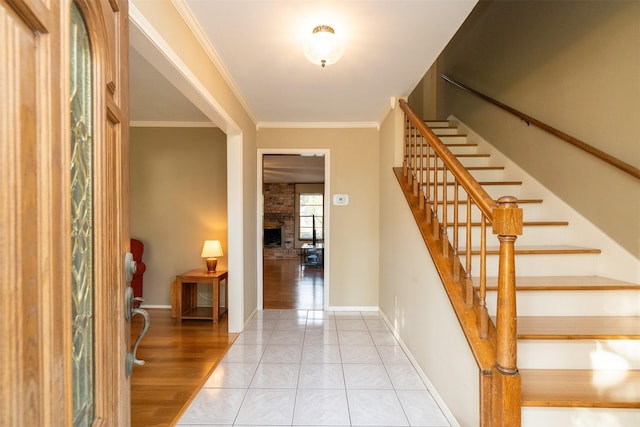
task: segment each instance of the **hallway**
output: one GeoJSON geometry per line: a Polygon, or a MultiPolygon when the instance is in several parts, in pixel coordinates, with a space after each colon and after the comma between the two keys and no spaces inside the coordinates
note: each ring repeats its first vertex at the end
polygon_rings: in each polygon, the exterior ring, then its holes
{"type": "Polygon", "coordinates": [[[426,388],[424,383],[383,320],[376,312],[333,312],[298,310],[265,310],[259,312],[236,341],[182,416],[178,426],[206,425],[211,426],[387,426],[450,426],[446,418],[426,388]]]}
{"type": "Polygon", "coordinates": [[[299,258],[289,259],[269,259],[265,258],[263,262],[263,304],[265,309],[286,309],[319,310],[324,309],[324,269],[320,267],[301,267],[299,258]]]}

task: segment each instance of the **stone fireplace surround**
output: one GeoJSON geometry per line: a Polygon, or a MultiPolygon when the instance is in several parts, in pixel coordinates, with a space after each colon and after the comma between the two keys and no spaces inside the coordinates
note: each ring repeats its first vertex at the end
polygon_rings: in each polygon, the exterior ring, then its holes
{"type": "Polygon", "coordinates": [[[299,250],[294,248],[295,234],[295,184],[289,183],[265,183],[263,188],[264,200],[264,213],[263,226],[265,229],[270,228],[282,228],[282,234],[281,245],[278,247],[264,247],[264,257],[268,259],[295,258],[299,258],[299,250]]]}

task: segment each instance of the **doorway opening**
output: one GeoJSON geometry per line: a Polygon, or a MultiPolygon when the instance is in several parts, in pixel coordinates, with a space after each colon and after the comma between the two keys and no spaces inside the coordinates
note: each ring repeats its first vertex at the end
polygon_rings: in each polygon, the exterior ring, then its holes
{"type": "Polygon", "coordinates": [[[326,203],[328,191],[326,163],[328,159],[328,153],[320,152],[263,152],[259,154],[259,186],[262,196],[258,206],[260,230],[259,257],[261,264],[259,291],[260,306],[265,309],[291,309],[324,310],[328,288],[325,278],[327,269],[325,253],[327,244],[328,209],[326,203]]]}

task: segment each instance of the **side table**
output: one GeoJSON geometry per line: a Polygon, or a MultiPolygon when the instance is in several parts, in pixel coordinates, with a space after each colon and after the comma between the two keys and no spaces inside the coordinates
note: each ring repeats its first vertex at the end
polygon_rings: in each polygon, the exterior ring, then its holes
{"type": "Polygon", "coordinates": [[[212,320],[216,324],[220,317],[227,311],[228,305],[228,272],[224,270],[220,270],[210,273],[205,270],[193,270],[176,276],[176,296],[175,300],[176,304],[176,315],[177,323],[181,323],[183,318],[212,320]],[[198,283],[204,283],[211,284],[212,288],[212,307],[199,307],[197,299],[197,287],[198,283]],[[220,290],[221,282],[224,282],[224,304],[220,306],[220,290]]]}

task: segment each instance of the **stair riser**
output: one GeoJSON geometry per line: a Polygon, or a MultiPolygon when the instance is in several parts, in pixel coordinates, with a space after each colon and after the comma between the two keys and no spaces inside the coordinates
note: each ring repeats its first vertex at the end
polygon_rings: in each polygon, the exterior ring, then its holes
{"type": "MultiPolygon", "coordinates": [[[[523,216],[523,221],[544,221],[545,219],[543,210],[539,204],[523,204],[520,206],[524,209],[523,216]]],[[[460,189],[458,196],[458,200],[460,201],[458,208],[459,221],[466,221],[466,193],[460,189]]],[[[472,203],[472,222],[479,222],[481,217],[479,209],[472,203]]],[[[449,203],[447,205],[449,222],[453,222],[453,204],[449,203]]],[[[439,217],[441,210],[441,205],[439,205],[439,217]]],[[[447,201],[451,202],[453,199],[447,201]]],[[[531,233],[530,229],[528,233],[531,233]]]]}
{"type": "Polygon", "coordinates": [[[431,129],[433,133],[439,136],[446,135],[456,135],[458,134],[458,130],[457,128],[437,129],[433,129],[434,128],[431,129]]]}
{"type": "Polygon", "coordinates": [[[446,120],[432,120],[430,121],[426,121],[424,122],[427,126],[432,127],[449,127],[450,125],[448,121],[446,120]]]}
{"type": "MultiPolygon", "coordinates": [[[[486,182],[499,181],[503,180],[504,170],[470,170],[471,175],[479,182],[486,182]]],[[[443,182],[444,171],[438,170],[438,174],[437,175],[439,184],[443,182]]],[[[452,173],[448,171],[447,176],[447,183],[454,183],[454,178],[452,173]]],[[[431,182],[434,180],[434,174],[431,168],[428,175],[431,182]]],[[[423,181],[426,181],[427,173],[424,169],[422,174],[423,178],[423,181]]],[[[460,194],[464,194],[462,187],[459,188],[460,194]]]]}
{"type": "MultiPolygon", "coordinates": [[[[454,155],[458,156],[471,155],[475,155],[479,154],[476,146],[470,145],[463,146],[451,146],[447,147],[454,155]]],[[[428,163],[431,169],[434,164],[434,157],[432,152],[427,160],[427,152],[425,147],[422,153],[422,164],[424,168],[428,163]]],[[[419,149],[415,157],[415,164],[420,165],[420,157],[421,153],[419,149]]],[[[442,162],[440,158],[438,158],[438,166],[441,167],[443,166],[442,162]]],[[[411,161],[414,165],[414,156],[413,151],[411,155],[411,161]]],[[[490,159],[490,157],[482,156],[478,156],[482,158],[490,159]]]]}
{"type": "MultiPolygon", "coordinates": [[[[596,275],[596,254],[565,254],[559,255],[544,255],[516,255],[516,274],[522,276],[571,276],[596,275]]],[[[489,255],[487,258],[487,276],[498,276],[498,255],[489,255]]],[[[472,275],[477,278],[479,274],[479,256],[472,256],[472,275]]]]}
{"type": "Polygon", "coordinates": [[[518,368],[523,369],[602,369],[617,370],[640,369],[640,340],[518,340],[518,368]]]}
{"type": "MultiPolygon", "coordinates": [[[[583,290],[579,291],[517,291],[517,316],[640,316],[640,292],[635,290],[583,290]]],[[[487,307],[491,316],[495,316],[496,308],[496,291],[487,291],[487,307]]]]}
{"type": "MultiPolygon", "coordinates": [[[[433,132],[439,137],[440,141],[446,144],[452,143],[456,144],[461,143],[467,143],[468,139],[466,135],[460,135],[456,132],[437,133],[433,132]]],[[[418,132],[415,136],[415,138],[411,135],[408,141],[410,145],[412,145],[417,142],[419,144],[427,138],[423,138],[421,133],[418,132]]]]}
{"type": "MultiPolygon", "coordinates": [[[[495,200],[496,200],[504,196],[509,196],[520,197],[521,191],[521,185],[492,185],[484,187],[485,191],[495,200]]],[[[452,185],[447,186],[447,201],[454,201],[454,186],[452,185]]],[[[443,201],[443,190],[441,185],[439,185],[437,194],[438,196],[438,201],[443,201]]],[[[458,199],[466,199],[466,195],[464,191],[459,191],[458,199]]]]}
{"type": "Polygon", "coordinates": [[[589,408],[555,408],[523,407],[522,412],[522,427],[633,427],[637,427],[640,423],[640,410],[636,409],[589,408]]]}
{"type": "Polygon", "coordinates": [[[443,135],[438,137],[444,144],[465,144],[469,141],[468,140],[466,136],[458,135],[443,135]]]}
{"type": "MultiPolygon", "coordinates": [[[[458,161],[465,167],[481,166],[491,166],[490,157],[458,157],[458,161]]],[[[427,163],[425,156],[423,159],[423,167],[427,168],[426,167],[427,163]]],[[[433,167],[433,159],[429,159],[432,161],[429,163],[430,167],[433,167]]],[[[420,164],[418,158],[418,165],[420,164]]],[[[441,165],[440,161],[439,163],[440,167],[441,165]]]]}
{"type": "MultiPolygon", "coordinates": [[[[516,244],[516,248],[520,245],[524,246],[539,245],[562,245],[566,244],[566,227],[554,226],[532,226],[528,227],[524,226],[523,235],[518,237],[516,244]]],[[[472,247],[480,242],[480,237],[481,231],[479,225],[472,228],[471,236],[472,240],[472,247]]],[[[489,224],[486,231],[487,240],[491,246],[497,246],[498,242],[497,237],[492,234],[492,228],[489,224]]],[[[466,227],[459,227],[459,241],[462,245],[466,240],[466,227]]],[[[448,227],[448,235],[451,242],[453,239],[453,227],[448,227]]]]}

